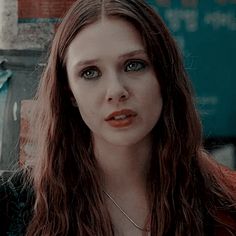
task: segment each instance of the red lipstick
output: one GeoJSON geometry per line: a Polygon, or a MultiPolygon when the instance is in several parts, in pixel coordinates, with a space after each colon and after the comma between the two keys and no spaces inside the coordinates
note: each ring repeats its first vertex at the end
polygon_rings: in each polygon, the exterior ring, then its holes
{"type": "Polygon", "coordinates": [[[131,125],[133,122],[135,116],[136,118],[137,114],[137,113],[132,110],[128,109],[122,109],[124,110],[116,111],[108,115],[105,119],[112,127],[119,128],[125,127],[131,125]]]}

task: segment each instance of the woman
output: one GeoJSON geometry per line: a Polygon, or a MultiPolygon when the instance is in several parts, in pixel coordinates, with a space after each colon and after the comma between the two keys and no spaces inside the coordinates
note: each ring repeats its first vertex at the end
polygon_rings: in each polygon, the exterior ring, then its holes
{"type": "Polygon", "coordinates": [[[137,235],[174,235],[179,236],[188,235],[234,235],[236,231],[235,181],[233,182],[234,173],[220,166],[206,155],[202,147],[201,126],[194,105],[189,84],[180,54],[174,41],[166,27],[153,10],[143,0],[83,0],[75,3],[64,18],[58,29],[53,42],[47,65],[43,74],[36,99],[33,132],[31,140],[37,146],[32,164],[25,172],[14,176],[1,187],[2,208],[5,231],[17,235],[97,235],[102,236],[137,235]],[[16,209],[16,202],[21,204],[21,209],[16,209]],[[8,200],[14,195],[14,200],[8,200]]]}

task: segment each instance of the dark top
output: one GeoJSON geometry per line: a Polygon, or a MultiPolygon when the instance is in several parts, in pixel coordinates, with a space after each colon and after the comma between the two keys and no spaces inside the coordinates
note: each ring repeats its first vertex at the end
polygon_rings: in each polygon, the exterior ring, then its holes
{"type": "MultiPolygon", "coordinates": [[[[4,172],[0,177],[0,236],[24,236],[27,227],[31,219],[32,215],[33,206],[34,200],[34,193],[32,188],[30,184],[26,184],[22,172],[18,172],[13,174],[10,172],[4,172]]],[[[233,234],[228,231],[227,228],[215,224],[212,229],[214,233],[208,236],[236,236],[236,219],[231,217],[227,212],[219,212],[218,216],[220,220],[225,225],[230,225],[230,229],[233,234]]],[[[222,167],[221,169],[222,173],[222,178],[226,179],[229,186],[236,195],[236,172],[230,170],[226,168],[222,167]]]]}
{"type": "Polygon", "coordinates": [[[29,186],[25,187],[24,182],[23,174],[21,172],[12,174],[11,172],[4,172],[0,177],[0,236],[24,236],[28,224],[31,218],[31,213],[33,205],[33,201],[34,195],[32,190],[29,186]]]}

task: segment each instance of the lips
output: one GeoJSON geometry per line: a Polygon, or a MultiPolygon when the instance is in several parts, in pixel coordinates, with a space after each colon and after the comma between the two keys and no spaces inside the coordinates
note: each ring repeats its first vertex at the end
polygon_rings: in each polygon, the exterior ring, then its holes
{"type": "Polygon", "coordinates": [[[124,110],[116,111],[108,115],[105,119],[112,127],[117,127],[115,128],[121,127],[125,127],[131,125],[133,121],[134,117],[138,116],[137,115],[137,113],[132,110],[128,109],[122,109],[124,110]]]}

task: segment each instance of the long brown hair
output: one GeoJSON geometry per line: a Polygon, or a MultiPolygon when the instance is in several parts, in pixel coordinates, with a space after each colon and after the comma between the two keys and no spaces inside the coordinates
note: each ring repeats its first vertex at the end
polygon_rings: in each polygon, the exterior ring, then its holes
{"type": "Polygon", "coordinates": [[[96,160],[93,154],[90,131],[81,118],[78,108],[74,107],[71,101],[72,94],[69,89],[65,63],[68,46],[78,33],[85,27],[99,20],[103,17],[119,17],[134,25],[141,34],[145,48],[153,65],[160,84],[163,101],[163,109],[161,117],[153,131],[152,158],[148,178],[151,214],[151,236],[174,235],[178,236],[187,235],[206,235],[208,231],[206,222],[217,221],[215,211],[216,207],[234,207],[229,205],[233,203],[234,197],[223,183],[221,188],[218,183],[216,175],[210,173],[209,168],[203,168],[204,158],[201,151],[202,143],[201,125],[195,108],[191,90],[178,47],[160,18],[143,0],[81,0],[75,2],[64,18],[57,30],[51,49],[47,64],[41,79],[35,102],[35,112],[33,118],[33,133],[32,140],[36,144],[35,159],[32,174],[32,182],[35,192],[35,206],[32,220],[27,230],[27,236],[78,235],[88,235],[109,236],[113,235],[112,223],[107,209],[104,203],[96,160]]]}

